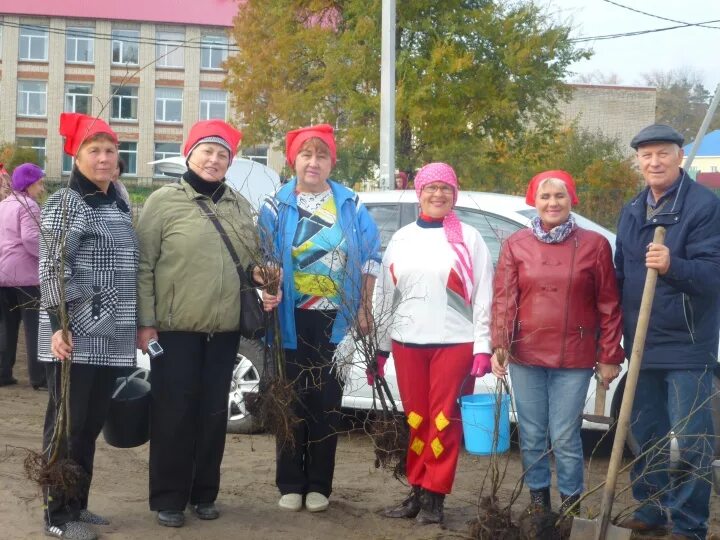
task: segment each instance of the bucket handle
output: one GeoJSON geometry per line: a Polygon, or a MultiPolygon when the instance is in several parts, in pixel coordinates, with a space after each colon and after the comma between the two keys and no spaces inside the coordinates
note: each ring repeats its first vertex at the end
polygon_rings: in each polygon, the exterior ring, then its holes
{"type": "MultiPolygon", "coordinates": [[[[504,389],[506,394],[510,395],[509,386],[505,378],[498,378],[495,393],[498,394],[502,394],[504,389]]],[[[461,383],[458,392],[458,396],[456,400],[457,404],[461,407],[461,398],[463,397],[462,390],[466,383],[469,377],[475,377],[469,373],[466,374],[461,383]]],[[[474,391],[474,384],[473,389],[474,391]]]]}
{"type": "Polygon", "coordinates": [[[114,400],[120,393],[123,389],[129,382],[131,380],[135,378],[139,375],[144,373],[145,375],[143,378],[146,382],[148,377],[147,370],[143,369],[144,368],[139,368],[129,376],[125,376],[123,381],[118,387],[113,394],[112,399],[114,400]]]}

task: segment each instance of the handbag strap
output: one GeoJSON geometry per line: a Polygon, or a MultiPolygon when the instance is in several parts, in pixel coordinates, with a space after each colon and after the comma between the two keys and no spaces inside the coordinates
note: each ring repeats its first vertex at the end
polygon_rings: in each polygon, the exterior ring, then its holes
{"type": "Polygon", "coordinates": [[[242,287],[252,287],[244,271],[241,267],[241,263],[239,257],[226,232],[222,225],[218,219],[216,213],[212,211],[205,200],[201,199],[195,199],[195,201],[201,208],[217,230],[233,261],[240,279],[240,283],[242,287]]]}

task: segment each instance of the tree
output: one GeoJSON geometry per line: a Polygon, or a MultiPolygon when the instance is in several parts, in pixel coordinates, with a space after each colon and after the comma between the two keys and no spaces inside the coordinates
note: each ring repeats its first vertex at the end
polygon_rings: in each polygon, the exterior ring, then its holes
{"type": "Polygon", "coordinates": [[[591,72],[579,74],[574,77],[573,81],[577,83],[601,85],[618,85],[622,84],[622,78],[616,73],[612,72],[608,73],[604,73],[598,70],[595,70],[591,72]]]}
{"type": "Polygon", "coordinates": [[[15,143],[0,143],[0,164],[2,162],[10,175],[16,167],[24,163],[30,162],[42,167],[43,164],[36,150],[30,147],[20,146],[15,143]]]}
{"type": "MultiPolygon", "coordinates": [[[[668,71],[654,71],[643,75],[644,83],[657,88],[656,122],[671,125],[684,135],[687,143],[695,137],[707,111],[712,95],[703,85],[699,72],[688,69],[676,69],[668,71]]],[[[716,115],[709,129],[711,130],[720,128],[720,118],[716,115]]]]}
{"type": "MultiPolygon", "coordinates": [[[[486,181],[479,171],[507,148],[526,150],[528,144],[551,137],[557,119],[556,102],[567,92],[561,81],[569,65],[589,54],[574,47],[568,39],[569,28],[552,24],[532,3],[501,3],[490,0],[410,0],[397,3],[396,159],[398,168],[410,171],[431,160],[444,160],[454,165],[465,187],[495,186],[503,180],[499,177],[486,181]]],[[[246,127],[248,143],[281,139],[286,131],[311,122],[328,122],[337,126],[340,152],[336,177],[351,183],[368,175],[378,162],[380,86],[380,0],[280,0],[270,3],[259,0],[246,0],[234,22],[233,34],[241,52],[229,58],[226,85],[246,127]]]]}

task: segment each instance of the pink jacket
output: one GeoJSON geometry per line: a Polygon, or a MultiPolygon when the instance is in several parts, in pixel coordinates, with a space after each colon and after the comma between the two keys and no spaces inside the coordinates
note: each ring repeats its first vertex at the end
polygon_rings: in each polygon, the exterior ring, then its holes
{"type": "Polygon", "coordinates": [[[0,202],[0,286],[4,287],[25,286],[39,286],[38,270],[39,262],[39,230],[40,208],[34,200],[25,194],[14,192],[0,202]]]}

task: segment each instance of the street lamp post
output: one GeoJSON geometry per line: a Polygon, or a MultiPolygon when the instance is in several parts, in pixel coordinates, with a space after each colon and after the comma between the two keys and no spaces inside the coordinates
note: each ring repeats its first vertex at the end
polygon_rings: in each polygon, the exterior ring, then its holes
{"type": "Polygon", "coordinates": [[[380,99],[381,103],[380,126],[380,189],[392,189],[394,185],[395,157],[395,43],[396,21],[396,0],[382,0],[381,48],[381,78],[380,99]]]}

